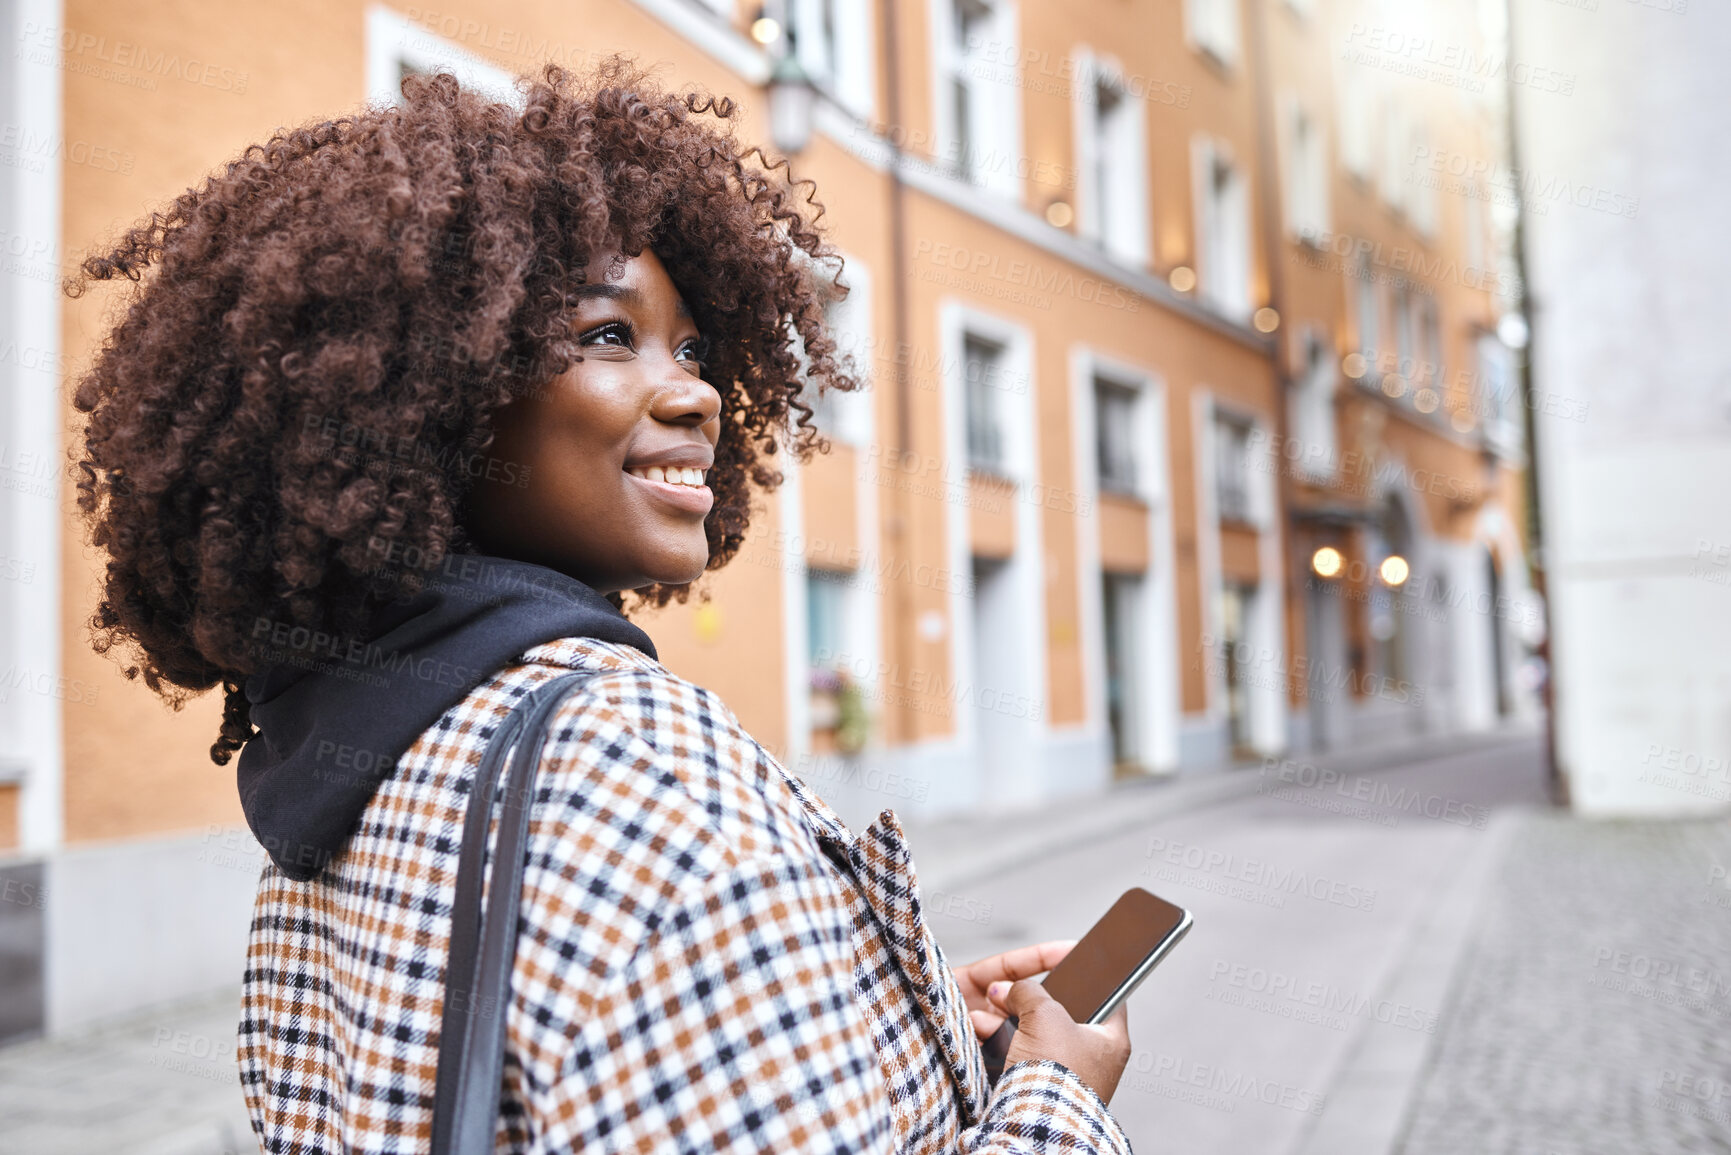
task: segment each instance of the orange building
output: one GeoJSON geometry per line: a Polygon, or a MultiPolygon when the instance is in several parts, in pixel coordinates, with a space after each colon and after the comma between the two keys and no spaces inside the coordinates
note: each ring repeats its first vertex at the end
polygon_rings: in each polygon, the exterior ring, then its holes
{"type": "Polygon", "coordinates": [[[72,418],[59,383],[86,362],[115,298],[60,299],[55,281],[76,257],[276,127],[391,98],[406,71],[444,69],[510,100],[510,78],[550,60],[580,69],[613,50],[664,64],[663,79],[737,97],[748,136],[777,143],[817,185],[851,290],[832,317],[870,391],[815,400],[834,447],[765,499],[746,548],[695,600],[644,620],[669,668],[720,691],[752,732],[853,822],[891,805],[910,817],[1011,808],[1106,788],[1116,776],[1168,773],[1418,732],[1483,727],[1520,704],[1509,678],[1521,653],[1499,603],[1525,611],[1518,400],[1508,405],[1508,354],[1494,338],[1507,283],[1494,273],[1507,233],[1465,176],[1500,156],[1497,94],[1440,81],[1406,50],[1415,34],[1483,59],[1472,2],[1426,6],[1439,30],[1378,29],[1360,0],[1126,0],[1058,6],[998,0],[773,0],[761,7],[724,0],[452,0],[436,8],[330,0],[292,8],[183,3],[164,16],[105,0],[17,0],[5,93],[3,373],[0,693],[0,881],[29,900],[0,903],[0,1034],[57,1029],[234,980],[260,855],[241,825],[232,774],[207,762],[219,704],[204,699],[175,714],[89,649],[85,628],[98,563],[83,543],[62,470],[72,418]]]}

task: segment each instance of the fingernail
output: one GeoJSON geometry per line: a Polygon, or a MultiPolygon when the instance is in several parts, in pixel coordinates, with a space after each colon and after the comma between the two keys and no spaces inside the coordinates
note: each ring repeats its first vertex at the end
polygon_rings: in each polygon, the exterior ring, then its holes
{"type": "Polygon", "coordinates": [[[1002,999],[1010,984],[1003,982],[994,982],[989,985],[988,990],[988,997],[995,1000],[1002,999]]]}

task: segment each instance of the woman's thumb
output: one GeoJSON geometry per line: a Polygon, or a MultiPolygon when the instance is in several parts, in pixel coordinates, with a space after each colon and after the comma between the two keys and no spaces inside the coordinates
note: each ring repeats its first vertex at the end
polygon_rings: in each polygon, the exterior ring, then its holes
{"type": "Polygon", "coordinates": [[[1009,1013],[1020,1019],[1025,1017],[1045,1003],[1051,1003],[1055,1001],[1042,983],[1032,979],[1023,979],[1013,983],[1003,995],[1000,1001],[1009,1013]]]}

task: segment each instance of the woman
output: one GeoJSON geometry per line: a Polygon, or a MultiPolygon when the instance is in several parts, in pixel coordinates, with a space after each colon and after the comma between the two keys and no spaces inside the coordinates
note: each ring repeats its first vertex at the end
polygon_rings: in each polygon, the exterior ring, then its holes
{"type": "Polygon", "coordinates": [[[727,127],[728,101],[665,95],[617,61],[584,84],[554,67],[526,85],[522,112],[463,91],[449,75],[405,80],[403,105],[278,134],[85,263],[83,282],[128,277],[141,283],[75,394],[87,423],[79,499],[109,560],[94,628],[98,648],[129,647],[147,684],[174,703],[220,684],[226,700],[214,761],[234,755],[247,820],[268,852],[250,939],[239,1047],[242,1082],[260,1144],[268,1152],[411,1152],[427,1147],[459,835],[470,781],[495,726],[534,686],[574,669],[602,672],[555,714],[537,780],[510,1008],[499,1142],[507,1150],[1128,1151],[1106,1107],[1129,1053],[1125,1020],[1078,1026],[1031,978],[1063,956],[1064,943],[1025,948],[951,973],[927,927],[895,814],[856,837],[750,738],[717,698],[666,671],[621,599],[659,606],[732,556],[745,536],[751,487],[774,486],[776,440],[814,447],[800,379],[854,388],[823,328],[819,269],[837,264],[787,180],[754,166],[727,127]],[[978,1043],[1012,1012],[1021,1022],[1004,1076],[988,1088],[978,1043]]]}

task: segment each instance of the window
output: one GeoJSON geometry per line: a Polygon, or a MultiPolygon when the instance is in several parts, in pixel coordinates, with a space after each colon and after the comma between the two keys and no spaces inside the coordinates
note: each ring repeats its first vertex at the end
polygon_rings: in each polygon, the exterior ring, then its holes
{"type": "Polygon", "coordinates": [[[1236,417],[1218,414],[1215,420],[1215,447],[1216,491],[1219,517],[1221,521],[1250,522],[1252,517],[1251,482],[1250,470],[1251,460],[1250,438],[1252,427],[1250,423],[1236,417]]]}
{"type": "Polygon", "coordinates": [[[1198,258],[1201,295],[1230,317],[1245,319],[1251,312],[1248,194],[1245,180],[1222,147],[1205,139],[1197,149],[1199,171],[1198,258]]]}
{"type": "Polygon", "coordinates": [[[1480,333],[1475,348],[1478,365],[1476,380],[1476,395],[1471,400],[1472,411],[1482,418],[1493,445],[1507,456],[1517,452],[1522,442],[1521,420],[1523,411],[1511,352],[1494,333],[1480,333]]]}
{"type": "Polygon", "coordinates": [[[1079,232],[1122,260],[1136,266],[1146,265],[1149,257],[1146,187],[1146,156],[1141,101],[1131,98],[1117,70],[1085,56],[1076,81],[1079,232]]]}
{"type": "Polygon", "coordinates": [[[1250,746],[1250,709],[1248,687],[1252,672],[1249,668],[1249,646],[1244,645],[1255,606],[1256,591],[1254,586],[1227,583],[1221,588],[1217,605],[1220,628],[1220,648],[1219,659],[1225,682],[1229,738],[1235,750],[1244,750],[1250,746]]]}
{"type": "Polygon", "coordinates": [[[1135,443],[1135,416],[1136,390],[1102,378],[1095,378],[1094,385],[1097,467],[1100,489],[1134,495],[1137,490],[1137,477],[1135,443]]]}
{"type": "Polygon", "coordinates": [[[366,76],[368,101],[379,103],[395,103],[401,100],[401,81],[409,75],[452,72],[463,87],[475,90],[487,98],[521,108],[523,97],[515,90],[512,76],[459,46],[379,4],[368,10],[366,21],[366,76]]]}
{"type": "Polygon", "coordinates": [[[1484,187],[1475,179],[1469,179],[1465,192],[1464,209],[1464,240],[1469,279],[1486,272],[1485,217],[1481,198],[1484,194],[1484,187]]]}
{"type": "Polygon", "coordinates": [[[1012,197],[1021,194],[1016,158],[1020,152],[1018,74],[1012,62],[1019,58],[1014,18],[1005,0],[937,0],[933,7],[938,16],[934,38],[938,71],[936,114],[940,157],[958,179],[1012,197]]]}
{"type": "Polygon", "coordinates": [[[844,633],[848,578],[844,575],[811,568],[807,573],[806,591],[808,663],[812,671],[836,670],[842,667],[849,656],[845,652],[844,633]]]}
{"type": "MultiPolygon", "coordinates": [[[[824,306],[825,327],[835,344],[835,360],[861,383],[861,391],[843,392],[822,388],[806,375],[801,399],[812,409],[815,427],[826,436],[845,444],[863,444],[870,439],[870,379],[873,346],[869,317],[869,271],[853,257],[845,258],[845,273],[838,278],[833,264],[812,265],[813,272],[827,291],[824,306]],[[845,296],[840,289],[844,282],[848,286],[845,296]]],[[[796,342],[804,376],[807,362],[802,342],[796,342]]]]}
{"type": "Polygon", "coordinates": [[[1137,742],[1141,712],[1137,685],[1140,662],[1138,609],[1142,594],[1140,576],[1107,573],[1102,575],[1103,632],[1106,673],[1106,706],[1114,767],[1134,770],[1138,761],[1137,742]]]}
{"type": "Polygon", "coordinates": [[[861,663],[861,653],[850,651],[849,632],[854,588],[848,575],[808,569],[805,586],[807,619],[809,720],[813,752],[856,755],[868,741],[870,723],[856,679],[861,663]]]}
{"type": "Polygon", "coordinates": [[[1380,356],[1379,345],[1381,338],[1379,284],[1367,258],[1360,257],[1355,264],[1353,273],[1355,285],[1359,351],[1369,366],[1376,367],[1380,356]]]}
{"type": "Polygon", "coordinates": [[[1312,328],[1305,332],[1301,347],[1301,366],[1296,386],[1291,394],[1293,434],[1302,449],[1294,465],[1300,473],[1313,480],[1326,480],[1335,471],[1336,439],[1333,401],[1336,389],[1336,365],[1320,332],[1312,328]]]}
{"type": "Polygon", "coordinates": [[[1442,360],[1442,345],[1439,312],[1435,299],[1427,295],[1415,294],[1414,302],[1417,314],[1420,365],[1416,375],[1435,387],[1440,389],[1444,379],[1442,360]]]}
{"type": "Polygon", "coordinates": [[[1390,371],[1410,378],[1416,374],[1418,357],[1416,341],[1413,294],[1410,286],[1404,279],[1395,283],[1393,290],[1392,308],[1395,327],[1394,336],[1393,363],[1390,371]]]}
{"type": "Polygon", "coordinates": [[[872,113],[873,32],[869,0],[786,0],[785,11],[789,44],[804,71],[816,85],[856,114],[869,117],[872,113]]]}
{"type": "Polygon", "coordinates": [[[1404,211],[1407,203],[1407,183],[1411,165],[1408,119],[1401,107],[1390,100],[1385,106],[1382,123],[1384,141],[1380,190],[1382,198],[1389,207],[1397,211],[1404,211]]]}
{"type": "Polygon", "coordinates": [[[1415,126],[1408,138],[1408,145],[1404,155],[1407,208],[1413,226],[1424,236],[1434,236],[1437,227],[1438,201],[1437,193],[1438,177],[1419,161],[1430,155],[1429,137],[1423,126],[1415,126]]]}
{"type": "Polygon", "coordinates": [[[1339,112],[1341,163],[1349,174],[1361,180],[1369,180],[1373,170],[1373,143],[1375,128],[1375,114],[1374,91],[1370,81],[1355,65],[1347,64],[1340,78],[1339,92],[1340,102],[1339,112]]]}
{"type": "Polygon", "coordinates": [[[1221,64],[1230,66],[1236,62],[1239,48],[1239,21],[1238,0],[1186,0],[1185,9],[1188,37],[1194,47],[1211,56],[1221,64]]]}
{"type": "Polygon", "coordinates": [[[1318,244],[1328,228],[1328,178],[1322,127],[1315,116],[1296,101],[1288,101],[1287,108],[1285,195],[1288,230],[1296,238],[1318,244]]]}
{"type": "Polygon", "coordinates": [[[965,394],[968,462],[971,468],[1001,475],[1007,473],[1002,405],[1006,381],[1006,352],[1003,346],[970,333],[963,337],[963,367],[965,394]]]}

